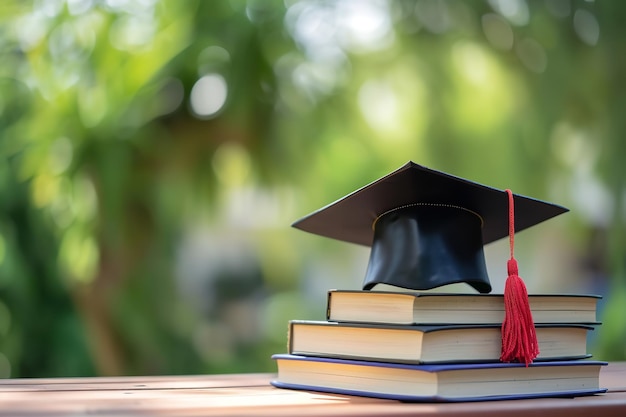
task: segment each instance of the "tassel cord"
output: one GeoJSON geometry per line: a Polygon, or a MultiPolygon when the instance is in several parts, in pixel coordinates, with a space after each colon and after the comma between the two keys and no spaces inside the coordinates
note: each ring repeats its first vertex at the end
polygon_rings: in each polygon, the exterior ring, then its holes
{"type": "Polygon", "coordinates": [[[512,192],[506,189],[509,199],[509,230],[510,258],[507,264],[508,276],[505,285],[504,298],[505,316],[501,327],[502,339],[501,362],[517,362],[524,363],[527,367],[539,354],[539,350],[535,328],[529,304],[526,286],[519,275],[517,262],[514,256],[514,234],[515,230],[514,215],[514,200],[512,192]]]}

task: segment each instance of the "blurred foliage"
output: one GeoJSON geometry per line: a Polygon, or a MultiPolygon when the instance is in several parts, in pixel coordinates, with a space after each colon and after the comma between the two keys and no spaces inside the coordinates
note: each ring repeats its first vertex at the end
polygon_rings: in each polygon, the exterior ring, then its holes
{"type": "Polygon", "coordinates": [[[438,0],[300,1],[222,0],[4,0],[0,10],[0,377],[273,371],[270,355],[285,349],[288,318],[322,318],[327,288],[359,286],[367,255],[362,249],[301,235],[288,227],[293,220],[412,160],[459,176],[567,205],[573,213],[529,236],[524,251],[539,258],[536,277],[526,277],[530,288],[572,292],[579,289],[605,294],[602,322],[593,354],[602,360],[626,359],[624,191],[623,167],[626,96],[623,83],[626,3],[573,0],[476,0],[463,2],[438,0]]]}

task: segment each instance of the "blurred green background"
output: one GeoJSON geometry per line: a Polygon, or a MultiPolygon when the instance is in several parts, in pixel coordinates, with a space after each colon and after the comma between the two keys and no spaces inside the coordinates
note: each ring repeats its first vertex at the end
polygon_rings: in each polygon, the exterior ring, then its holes
{"type": "MultiPolygon", "coordinates": [[[[626,360],[625,190],[626,114],[626,2],[569,0],[396,0],[278,1],[262,0],[2,0],[0,10],[0,377],[165,374],[275,371],[270,354],[285,351],[288,319],[324,319],[326,291],[331,288],[360,288],[369,250],[296,231],[290,223],[395,169],[409,160],[471,180],[567,206],[571,212],[517,235],[516,256],[530,292],[589,292],[605,295],[600,307],[603,324],[594,334],[589,348],[596,359],[626,360]]],[[[485,248],[494,292],[502,292],[509,242],[497,242],[485,248]]]]}

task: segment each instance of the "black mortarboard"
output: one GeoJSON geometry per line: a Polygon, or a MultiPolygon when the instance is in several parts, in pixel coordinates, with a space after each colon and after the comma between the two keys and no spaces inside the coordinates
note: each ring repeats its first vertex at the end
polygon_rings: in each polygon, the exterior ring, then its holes
{"type": "MultiPolygon", "coordinates": [[[[293,223],[294,227],[312,233],[347,242],[371,246],[370,258],[363,286],[367,290],[380,283],[416,290],[426,290],[449,284],[463,282],[468,283],[481,293],[491,292],[491,287],[485,265],[483,245],[509,235],[509,200],[506,192],[408,162],[397,170],[293,223]]],[[[513,193],[515,208],[514,231],[517,232],[568,211],[566,208],[513,193]]]]}

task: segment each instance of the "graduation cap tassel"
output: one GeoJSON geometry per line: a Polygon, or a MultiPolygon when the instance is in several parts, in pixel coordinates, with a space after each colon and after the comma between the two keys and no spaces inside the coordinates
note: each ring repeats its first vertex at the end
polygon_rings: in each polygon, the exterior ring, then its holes
{"type": "Polygon", "coordinates": [[[514,235],[515,231],[514,212],[514,199],[511,190],[507,190],[509,205],[509,223],[510,257],[507,264],[508,276],[505,284],[504,297],[505,316],[501,327],[502,339],[502,347],[500,361],[505,362],[518,362],[523,363],[527,366],[538,356],[539,352],[537,337],[528,299],[527,289],[522,279],[518,274],[518,266],[514,256],[514,235]]]}

